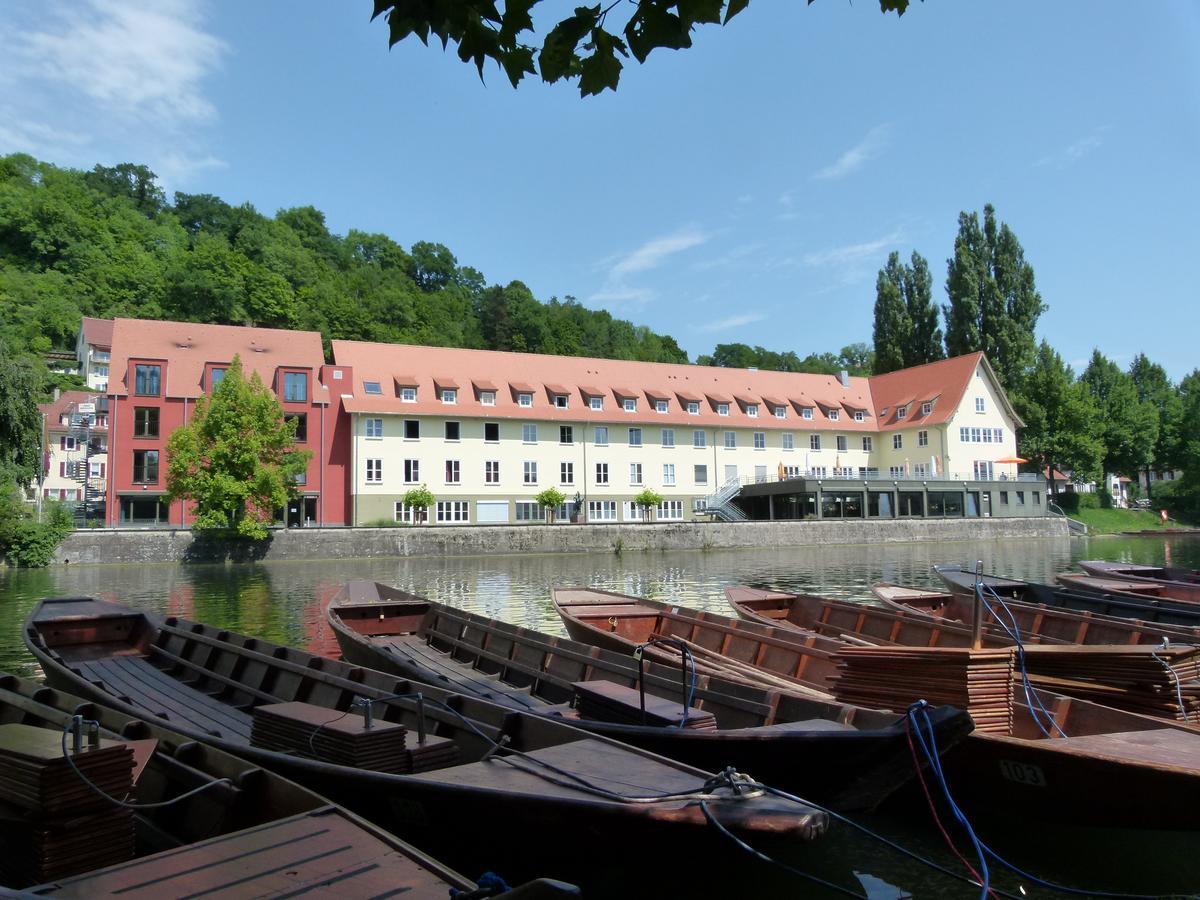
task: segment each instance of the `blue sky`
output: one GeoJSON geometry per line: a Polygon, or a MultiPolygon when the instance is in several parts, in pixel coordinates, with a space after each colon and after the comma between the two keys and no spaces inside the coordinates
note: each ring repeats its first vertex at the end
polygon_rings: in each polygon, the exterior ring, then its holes
{"type": "Polygon", "coordinates": [[[1200,255],[1200,5],[1191,0],[1133,3],[1123,0],[926,0],[901,18],[881,15],[874,0],[760,0],[725,28],[704,27],[689,51],[657,51],[645,66],[628,65],[619,92],[581,101],[573,85],[528,81],[515,92],[496,70],[483,83],[452,54],[411,41],[388,51],[386,25],[369,22],[370,2],[207,2],[196,0],[44,2],[9,0],[0,7],[0,152],[24,151],[63,165],[145,161],[170,189],[209,192],[263,211],[310,203],[324,211],[332,230],[381,230],[402,243],[440,241],[495,283],[521,279],[542,299],[568,296],[673,335],[693,357],[726,340],[807,354],[870,339],[875,275],[892,249],[929,258],[939,303],[959,212],[992,203],[1020,237],[1048,305],[1038,331],[1080,368],[1095,345],[1123,365],[1144,350],[1178,379],[1199,365],[1196,265],[1200,255]]]}

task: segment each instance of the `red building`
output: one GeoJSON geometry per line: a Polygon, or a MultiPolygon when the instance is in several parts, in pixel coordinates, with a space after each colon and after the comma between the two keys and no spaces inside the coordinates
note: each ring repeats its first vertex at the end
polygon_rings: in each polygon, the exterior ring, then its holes
{"type": "Polygon", "coordinates": [[[167,441],[174,430],[189,421],[199,397],[209,395],[236,356],[240,357],[247,378],[255,371],[280,400],[285,416],[297,418],[297,444],[314,451],[297,498],[284,513],[288,526],[345,525],[349,501],[345,462],[348,452],[334,446],[338,439],[348,442],[346,415],[342,411],[338,382],[352,383],[348,367],[326,366],[320,335],[314,332],[117,318],[114,322],[109,383],[109,417],[107,522],[110,526],[187,525],[194,519],[184,502],[166,503],[167,441]]]}

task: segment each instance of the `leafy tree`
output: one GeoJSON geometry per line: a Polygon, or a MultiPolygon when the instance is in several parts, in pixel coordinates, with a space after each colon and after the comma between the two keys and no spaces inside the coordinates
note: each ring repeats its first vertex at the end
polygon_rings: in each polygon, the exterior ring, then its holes
{"type": "Polygon", "coordinates": [[[196,503],[195,531],[202,533],[231,534],[253,540],[264,540],[275,511],[297,495],[296,478],[306,471],[312,451],[296,449],[294,420],[285,420],[279,400],[264,386],[257,372],[245,379],[240,358],[236,354],[225,376],[209,398],[198,399],[192,421],[174,431],[167,442],[167,485],[169,500],[185,499],[196,503]]]}
{"type": "Polygon", "coordinates": [[[131,201],[139,211],[149,216],[157,215],[164,207],[166,202],[163,190],[158,186],[156,174],[144,165],[121,163],[114,167],[106,167],[98,164],[85,177],[85,183],[107,196],[125,198],[131,201]]]}
{"type": "Polygon", "coordinates": [[[1132,474],[1148,465],[1152,457],[1158,431],[1157,412],[1151,403],[1139,400],[1134,379],[1096,349],[1087,368],[1081,376],[1081,381],[1097,405],[1101,426],[1099,434],[1104,449],[1103,460],[1104,471],[1108,474],[1132,474]]]}
{"type": "MultiPolygon", "coordinates": [[[[681,49],[690,47],[692,29],[701,24],[726,24],[747,6],[750,0],[713,0],[685,3],[678,0],[635,0],[626,23],[609,30],[608,17],[617,5],[574,8],[574,14],[561,20],[548,29],[540,47],[526,43],[525,33],[536,38],[532,13],[539,0],[507,0],[502,11],[490,0],[451,0],[437,4],[375,0],[373,18],[385,15],[389,28],[389,47],[414,35],[427,45],[431,34],[444,46],[455,43],[460,61],[474,63],[482,80],[485,61],[495,61],[515,88],[526,74],[539,74],[546,83],[578,77],[581,97],[617,87],[623,63],[631,54],[640,64],[657,48],[681,49]]],[[[910,0],[880,0],[881,11],[903,14],[910,0]]]]}
{"type": "Polygon", "coordinates": [[[1152,497],[1151,484],[1151,467],[1162,469],[1175,469],[1178,463],[1181,419],[1183,412],[1182,399],[1163,367],[1150,361],[1144,354],[1139,354],[1132,362],[1130,372],[1140,401],[1150,404],[1156,412],[1158,429],[1150,460],[1145,469],[1148,498],[1152,497]]]}
{"type": "Polygon", "coordinates": [[[664,497],[656,492],[649,488],[646,488],[633,498],[633,502],[642,508],[644,521],[649,521],[652,513],[656,508],[664,502],[664,497]]]}
{"type": "Polygon", "coordinates": [[[0,484],[0,555],[14,565],[33,568],[49,565],[59,544],[73,530],[73,519],[70,511],[65,504],[47,501],[43,506],[40,520],[35,517],[33,508],[24,501],[21,490],[13,483],[0,484]]]}
{"type": "Polygon", "coordinates": [[[1098,434],[1100,430],[1099,411],[1092,396],[1059,355],[1044,339],[1038,347],[1033,366],[1019,394],[1013,398],[1026,425],[1019,433],[1021,453],[1042,469],[1050,469],[1051,492],[1058,493],[1054,477],[1055,469],[1068,469],[1079,480],[1100,480],[1104,447],[1098,434]]]}
{"type": "Polygon", "coordinates": [[[1027,369],[1032,364],[1036,347],[1035,332],[1037,321],[1046,308],[1036,288],[1033,267],[1024,259],[1023,247],[1006,223],[997,224],[994,208],[989,204],[984,207],[984,220],[981,228],[977,213],[961,212],[953,257],[948,260],[946,290],[950,302],[942,307],[946,322],[945,337],[947,354],[955,356],[983,350],[1007,390],[1017,389],[1027,369]]]}
{"type": "Polygon", "coordinates": [[[37,407],[37,399],[40,392],[40,379],[29,362],[12,357],[0,339],[0,490],[6,490],[8,484],[27,485],[32,481],[42,465],[42,423],[41,414],[37,407]]]}
{"type": "Polygon", "coordinates": [[[912,331],[912,322],[908,315],[903,293],[903,266],[896,251],[889,255],[886,265],[879,272],[877,278],[873,334],[876,374],[882,374],[904,368],[906,364],[907,347],[912,331]]]}
{"type": "Polygon", "coordinates": [[[717,344],[711,355],[702,355],[697,358],[697,364],[733,368],[756,368],[764,370],[824,374],[837,374],[844,368],[852,375],[870,375],[874,360],[874,351],[864,343],[855,343],[842,348],[838,354],[827,352],[810,354],[802,360],[793,351],[779,352],[768,350],[760,346],[751,347],[742,343],[717,344]]]}
{"type": "Polygon", "coordinates": [[[408,490],[402,497],[402,503],[420,515],[414,515],[414,521],[418,524],[427,520],[428,516],[428,510],[435,504],[435,497],[424,483],[419,487],[408,490]]]}
{"type": "Polygon", "coordinates": [[[564,502],[566,498],[564,494],[555,488],[549,488],[534,496],[534,500],[538,503],[540,507],[546,511],[546,522],[553,524],[557,510],[564,502]]]}

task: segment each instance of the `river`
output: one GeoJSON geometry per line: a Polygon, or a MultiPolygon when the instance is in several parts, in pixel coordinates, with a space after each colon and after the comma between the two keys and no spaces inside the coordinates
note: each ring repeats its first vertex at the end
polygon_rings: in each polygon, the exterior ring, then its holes
{"type": "MultiPolygon", "coordinates": [[[[879,581],[936,586],[935,563],[983,564],[985,572],[1045,583],[1083,558],[1200,568],[1200,538],[1185,536],[1160,537],[1112,537],[799,547],[765,547],[760,549],[589,554],[507,554],[500,548],[488,556],[270,562],[232,565],[167,564],[67,566],[41,570],[0,570],[0,670],[28,676],[40,674],[21,644],[20,625],[37,600],[46,596],[98,596],[154,611],[170,613],[276,641],[333,654],[338,650],[323,621],[322,606],[342,582],[355,578],[379,580],[462,608],[562,635],[548,596],[553,585],[584,584],[727,613],[723,589],[740,582],[851,599],[868,599],[870,584],[879,581]]],[[[920,896],[966,896],[972,891],[919,877],[911,866],[894,866],[871,854],[863,868],[918,890],[920,896]]],[[[1047,859],[1033,843],[1023,847],[1018,840],[1016,848],[1038,856],[1059,876],[1081,883],[1095,868],[1081,856],[1078,865],[1061,863],[1062,850],[1086,853],[1088,845],[1065,842],[1047,859]]],[[[943,855],[935,839],[925,828],[905,821],[891,830],[931,855],[943,855]]],[[[1135,865],[1120,882],[1105,885],[1127,890],[1144,884],[1135,865]]]]}

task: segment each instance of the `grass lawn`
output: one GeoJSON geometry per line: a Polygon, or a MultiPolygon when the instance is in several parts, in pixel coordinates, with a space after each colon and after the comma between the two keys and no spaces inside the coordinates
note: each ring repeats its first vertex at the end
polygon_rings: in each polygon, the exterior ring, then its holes
{"type": "Polygon", "coordinates": [[[1158,530],[1181,527],[1181,523],[1173,521],[1163,524],[1157,511],[1118,509],[1080,509],[1072,517],[1086,524],[1090,532],[1098,534],[1110,534],[1125,531],[1158,530]]]}

